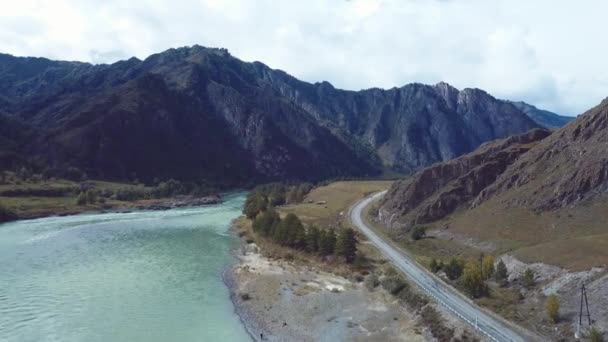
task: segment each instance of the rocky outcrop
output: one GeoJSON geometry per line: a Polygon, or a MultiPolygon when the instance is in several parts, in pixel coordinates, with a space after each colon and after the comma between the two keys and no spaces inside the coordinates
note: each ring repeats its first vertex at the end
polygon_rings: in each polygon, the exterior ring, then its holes
{"type": "Polygon", "coordinates": [[[458,208],[465,206],[483,190],[492,183],[516,160],[549,135],[549,131],[537,129],[524,134],[484,144],[474,152],[445,163],[439,163],[425,169],[404,180],[395,183],[388,192],[381,206],[381,215],[391,225],[398,222],[399,227],[431,222],[445,217],[458,208]]]}

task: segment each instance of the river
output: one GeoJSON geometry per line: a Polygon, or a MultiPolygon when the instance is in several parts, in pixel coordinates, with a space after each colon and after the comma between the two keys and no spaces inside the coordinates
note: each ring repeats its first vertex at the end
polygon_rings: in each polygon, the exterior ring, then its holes
{"type": "Polygon", "coordinates": [[[126,213],[88,214],[21,221],[0,225],[0,341],[246,341],[250,340],[231,303],[228,290],[222,280],[222,271],[233,261],[230,251],[238,241],[228,233],[231,220],[240,214],[244,199],[244,193],[225,195],[225,202],[221,204],[164,211],[145,211],[126,213]]]}

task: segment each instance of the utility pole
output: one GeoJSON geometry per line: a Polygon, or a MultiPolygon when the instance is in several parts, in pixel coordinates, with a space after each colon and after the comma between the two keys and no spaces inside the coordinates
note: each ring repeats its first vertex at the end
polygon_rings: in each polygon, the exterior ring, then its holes
{"type": "Polygon", "coordinates": [[[589,308],[586,290],[585,284],[583,283],[581,287],[580,309],[579,312],[578,332],[578,336],[580,336],[581,327],[583,322],[583,317],[587,317],[588,324],[590,327],[592,323],[589,308]],[[583,309],[583,304],[585,307],[585,312],[583,309]]]}

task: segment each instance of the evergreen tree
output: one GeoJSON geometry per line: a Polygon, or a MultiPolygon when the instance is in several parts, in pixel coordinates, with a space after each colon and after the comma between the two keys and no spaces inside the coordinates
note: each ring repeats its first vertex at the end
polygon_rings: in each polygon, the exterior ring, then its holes
{"type": "Polygon", "coordinates": [[[523,286],[527,289],[531,289],[535,284],[535,276],[534,271],[529,268],[527,268],[524,273],[522,278],[522,282],[523,286]]]}
{"type": "Polygon", "coordinates": [[[272,208],[270,208],[259,215],[255,218],[252,225],[254,232],[258,233],[264,236],[270,236],[272,232],[273,227],[277,225],[280,221],[280,217],[278,213],[272,208]]]}
{"type": "Polygon", "coordinates": [[[319,241],[320,233],[319,229],[315,226],[311,224],[308,229],[306,236],[306,250],[309,252],[314,253],[318,251],[319,247],[319,241]]]}
{"type": "Polygon", "coordinates": [[[341,230],[338,236],[335,249],[338,256],[342,256],[346,259],[347,263],[352,263],[357,255],[357,240],[356,235],[354,230],[350,228],[346,228],[341,230]]]}
{"type": "Polygon", "coordinates": [[[283,226],[282,230],[281,243],[291,247],[297,247],[298,238],[301,237],[301,232],[304,228],[301,222],[297,216],[292,213],[290,213],[282,220],[281,225],[283,226]]]}
{"type": "Polygon", "coordinates": [[[327,229],[329,230],[324,230],[322,234],[321,233],[320,246],[320,252],[322,256],[325,256],[333,254],[335,250],[336,242],[337,239],[335,233],[333,229],[327,229]]]}
{"type": "Polygon", "coordinates": [[[267,207],[266,198],[261,195],[260,193],[256,192],[251,192],[247,197],[244,206],[243,213],[250,219],[254,219],[260,211],[266,210],[267,207]]]}
{"type": "Polygon", "coordinates": [[[502,260],[500,260],[497,265],[496,268],[495,275],[495,279],[499,284],[504,285],[506,282],[508,278],[508,272],[506,266],[502,260]]]}

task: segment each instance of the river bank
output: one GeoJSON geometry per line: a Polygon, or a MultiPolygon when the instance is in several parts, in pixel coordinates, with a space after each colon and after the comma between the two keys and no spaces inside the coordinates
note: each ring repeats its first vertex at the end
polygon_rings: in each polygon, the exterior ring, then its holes
{"type": "Polygon", "coordinates": [[[271,259],[262,255],[254,243],[248,243],[243,239],[241,246],[234,251],[238,263],[225,272],[224,280],[229,288],[236,311],[244,325],[255,341],[339,341],[343,340],[364,341],[426,341],[425,330],[417,324],[416,317],[407,311],[397,300],[382,289],[368,290],[362,283],[323,271],[313,265],[301,265],[278,259],[271,259]]]}
{"type": "Polygon", "coordinates": [[[99,203],[91,205],[79,206],[72,205],[63,207],[51,207],[38,210],[33,210],[19,211],[16,216],[6,222],[18,220],[33,219],[56,216],[68,216],[80,214],[111,213],[125,213],[133,211],[152,210],[166,210],[183,207],[191,207],[214,204],[219,204],[223,202],[222,196],[218,194],[200,197],[188,196],[177,196],[168,198],[128,201],[108,201],[104,203],[99,203]]]}

